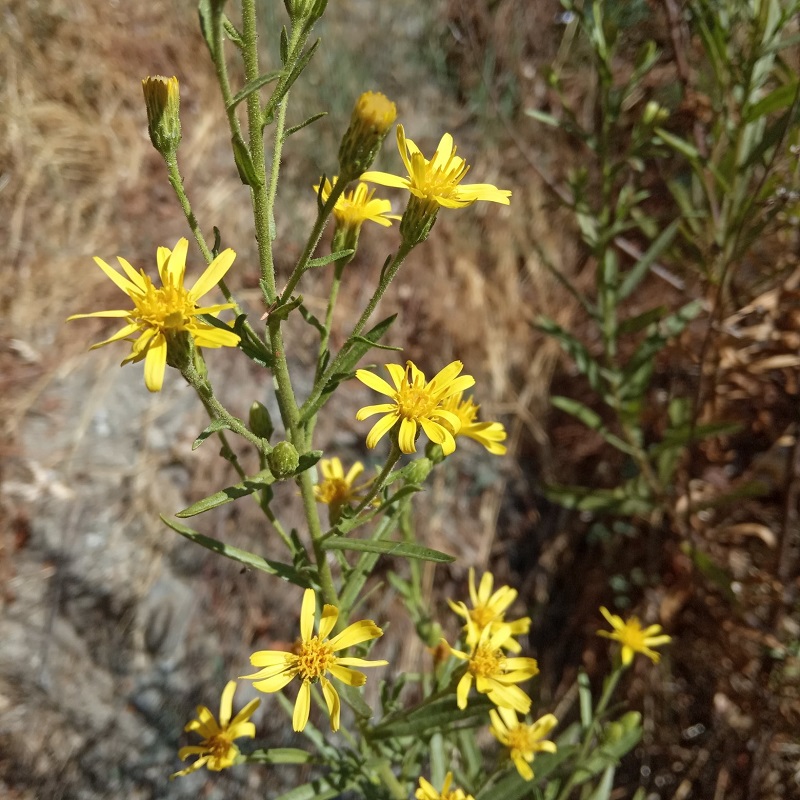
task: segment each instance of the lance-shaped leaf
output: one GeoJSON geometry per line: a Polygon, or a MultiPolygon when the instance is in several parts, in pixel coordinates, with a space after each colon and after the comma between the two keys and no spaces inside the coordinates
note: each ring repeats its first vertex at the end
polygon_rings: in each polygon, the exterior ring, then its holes
{"type": "Polygon", "coordinates": [[[347,550],[361,552],[368,552],[414,559],[430,561],[436,563],[449,563],[456,561],[454,557],[436,550],[412,543],[405,542],[362,540],[336,536],[332,536],[322,541],[323,550],[347,550]]]}
{"type": "Polygon", "coordinates": [[[226,544],[220,541],[204,535],[176,521],[160,515],[161,520],[173,530],[188,539],[214,552],[252,568],[281,578],[304,588],[310,588],[309,578],[291,566],[283,563],[265,559],[257,555],[226,544]]]}
{"type": "Polygon", "coordinates": [[[264,750],[264,749],[254,751],[246,756],[247,763],[276,764],[302,764],[311,763],[315,760],[313,755],[305,751],[298,748],[272,748],[264,750]]]}
{"type": "Polygon", "coordinates": [[[276,480],[270,471],[265,469],[253,476],[247,478],[239,483],[221,490],[194,503],[175,515],[181,518],[189,518],[237,499],[251,494],[271,484],[276,480]]]}
{"type": "Polygon", "coordinates": [[[454,693],[428,703],[424,702],[417,707],[389,716],[377,726],[369,731],[367,735],[369,739],[378,739],[408,736],[417,737],[426,737],[438,732],[443,732],[464,727],[475,727],[485,724],[488,710],[495,706],[485,696],[471,697],[467,709],[458,709],[456,697],[454,693]]]}
{"type": "Polygon", "coordinates": [[[265,85],[279,78],[283,74],[283,70],[276,70],[259,77],[249,82],[232,98],[227,107],[228,112],[233,109],[248,97],[265,85]]]}

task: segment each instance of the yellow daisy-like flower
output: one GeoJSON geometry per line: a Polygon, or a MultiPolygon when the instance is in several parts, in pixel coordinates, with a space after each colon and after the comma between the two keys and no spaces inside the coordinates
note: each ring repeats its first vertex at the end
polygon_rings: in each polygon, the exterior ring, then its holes
{"type": "Polygon", "coordinates": [[[228,682],[222,694],[220,704],[219,723],[206,706],[197,706],[197,719],[192,720],[183,728],[187,732],[196,732],[204,738],[198,745],[186,746],[179,750],[178,756],[182,761],[192,755],[199,755],[198,759],[185,769],[173,774],[171,778],[184,776],[197,770],[204,766],[210,771],[220,771],[233,765],[239,757],[240,751],[233,741],[238,738],[244,737],[255,738],[255,725],[249,720],[260,704],[260,699],[251,700],[232,720],[232,703],[237,683],[233,680],[228,682]]]}
{"type": "Polygon", "coordinates": [[[508,449],[502,443],[507,437],[504,426],[498,422],[477,422],[479,407],[471,397],[462,400],[464,394],[460,392],[449,397],[443,404],[443,408],[457,415],[462,423],[457,435],[465,436],[476,441],[494,455],[504,455],[508,449]]]}
{"type": "Polygon", "coordinates": [[[399,152],[409,176],[404,179],[389,173],[377,171],[366,172],[361,176],[362,180],[387,186],[406,189],[413,195],[425,201],[449,208],[461,208],[480,200],[509,205],[510,191],[500,189],[490,184],[460,185],[470,168],[464,159],[456,155],[456,148],[449,132],[443,135],[431,160],[426,159],[414,142],[406,138],[402,125],[397,125],[397,139],[399,152]]]}
{"type": "Polygon", "coordinates": [[[354,486],[355,480],[365,471],[362,462],[355,462],[346,475],[345,475],[341,460],[337,457],[330,459],[321,459],[320,468],[323,475],[323,481],[314,487],[314,494],[318,502],[333,506],[340,506],[357,498],[360,488],[354,486]]]}
{"type": "MultiPolygon", "coordinates": [[[[345,191],[335,204],[333,211],[338,227],[353,230],[358,230],[365,221],[371,221],[386,227],[390,227],[393,220],[399,220],[400,216],[391,214],[391,201],[383,199],[374,199],[375,190],[370,188],[364,183],[358,183],[354,190],[345,191]]],[[[331,180],[325,179],[321,193],[322,201],[326,202],[332,191],[333,187],[331,180]]],[[[318,183],[314,188],[317,193],[321,190],[318,183]]],[[[338,178],[334,175],[333,182],[338,178]]]]}
{"type": "Polygon", "coordinates": [[[610,632],[602,630],[597,631],[598,635],[620,642],[622,646],[621,651],[621,658],[623,665],[627,667],[631,664],[636,653],[644,654],[655,663],[659,661],[660,655],[650,648],[659,646],[671,642],[671,637],[661,633],[662,627],[656,624],[643,629],[638,618],[632,617],[625,622],[620,616],[610,613],[605,607],[601,607],[600,611],[614,630],[610,632]]]}
{"type": "Polygon", "coordinates": [[[530,710],[531,700],[517,684],[534,677],[539,671],[536,659],[524,657],[507,657],[502,649],[510,635],[510,625],[500,625],[492,632],[489,626],[482,631],[475,647],[468,653],[456,650],[447,644],[452,655],[467,662],[467,669],[457,685],[457,705],[462,710],[467,707],[469,692],[474,681],[478,692],[485,694],[498,707],[513,709],[524,715],[530,710]]]}
{"type": "Polygon", "coordinates": [[[506,626],[509,630],[509,638],[501,647],[516,653],[522,650],[515,637],[528,633],[531,622],[529,616],[512,621],[504,620],[505,613],[515,600],[518,594],[516,590],[508,586],[499,587],[496,591],[492,592],[494,579],[490,572],[486,572],[482,577],[479,587],[476,591],[474,567],[469,569],[469,592],[473,608],[469,610],[463,602],[454,602],[448,599],[448,603],[454,612],[465,619],[464,630],[466,634],[466,642],[469,647],[475,647],[484,629],[489,627],[489,636],[501,626],[506,626]]]}
{"type": "Polygon", "coordinates": [[[184,288],[184,280],[188,240],[182,237],[171,252],[167,247],[158,247],[157,264],[162,287],[157,289],[143,270],[136,272],[129,262],[121,257],[117,257],[124,276],[97,256],[93,259],[103,271],[134,303],[133,310],[114,310],[72,315],[68,319],[96,317],[109,318],[125,318],[128,324],[110,338],[93,345],[91,350],[122,339],[132,341],[132,351],[121,364],[145,360],[145,384],[150,392],[161,391],[170,341],[178,334],[189,333],[197,346],[212,348],[237,346],[240,337],[231,331],[219,329],[201,320],[200,315],[215,314],[222,310],[232,308],[232,302],[199,308],[198,301],[216,286],[232,265],[236,254],[232,249],[226,249],[215,258],[190,289],[184,288]]]}
{"type": "Polygon", "coordinates": [[[277,692],[297,676],[301,683],[293,715],[293,729],[298,732],[303,730],[309,718],[311,694],[311,684],[319,682],[331,719],[331,731],[338,731],[340,723],[340,701],[338,693],[326,675],[327,673],[351,686],[363,686],[367,676],[349,667],[372,667],[388,665],[387,661],[369,661],[361,658],[335,656],[336,652],[381,636],[384,632],[372,620],[361,620],[350,625],[332,639],[327,639],[337,623],[339,611],[334,605],[324,604],[319,622],[317,635],[313,635],[316,601],[315,590],[306,589],[303,598],[300,617],[300,639],[292,652],[268,650],[254,652],[250,657],[251,665],[262,668],[259,672],[243,677],[254,681],[254,688],[266,693],[277,692]]]}
{"type": "Polygon", "coordinates": [[[363,407],[357,412],[356,419],[360,421],[378,413],[386,414],[371,428],[366,441],[367,447],[374,448],[379,440],[399,422],[398,440],[401,451],[407,454],[416,452],[415,441],[420,427],[432,442],[440,445],[445,455],[451,454],[455,449],[454,433],[459,431],[461,423],[457,415],[443,407],[443,403],[452,395],[474,385],[474,377],[467,375],[458,376],[464,367],[461,361],[455,361],[444,368],[427,383],[424,374],[409,360],[405,368],[398,364],[387,364],[386,368],[392,379],[394,387],[367,370],[361,369],[356,372],[356,377],[372,389],[390,397],[393,402],[363,407]]]}
{"type": "Polygon", "coordinates": [[[533,761],[536,752],[547,752],[554,753],[558,750],[555,743],[544,738],[559,723],[554,715],[549,713],[530,725],[519,721],[515,711],[501,707],[498,711],[489,710],[491,722],[490,731],[500,743],[509,749],[509,755],[521,777],[527,781],[533,780],[534,773],[530,765],[533,761]]]}
{"type": "Polygon", "coordinates": [[[422,777],[419,780],[419,787],[415,793],[416,800],[475,800],[471,795],[467,794],[460,788],[451,788],[453,777],[452,772],[448,772],[445,777],[441,792],[437,791],[428,780],[422,777]]]}

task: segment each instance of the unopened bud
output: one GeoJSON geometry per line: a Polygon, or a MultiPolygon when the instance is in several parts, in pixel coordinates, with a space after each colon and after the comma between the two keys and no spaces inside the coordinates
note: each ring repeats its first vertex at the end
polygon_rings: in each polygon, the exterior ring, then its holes
{"type": "Polygon", "coordinates": [[[359,97],[352,112],[350,124],[342,140],[339,152],[340,178],[348,182],[357,178],[372,165],[389,130],[396,119],[397,113],[395,104],[380,92],[366,92],[359,97]]]}
{"type": "Polygon", "coordinates": [[[168,78],[161,76],[148,77],[142,81],[144,97],[146,105],[148,121],[148,130],[151,141],[156,150],[164,156],[175,153],[181,140],[179,83],[176,77],[168,78]]]}
{"type": "Polygon", "coordinates": [[[249,426],[251,431],[257,436],[264,439],[269,440],[274,430],[274,428],[269,411],[262,403],[255,401],[250,408],[249,417],[249,426]]]}
{"type": "Polygon", "coordinates": [[[294,474],[299,465],[299,455],[294,445],[287,441],[283,441],[276,445],[267,458],[269,468],[275,478],[279,480],[287,478],[294,474]]]}
{"type": "Polygon", "coordinates": [[[650,100],[646,105],[645,109],[642,116],[642,121],[644,124],[649,126],[662,124],[669,117],[669,112],[654,100],[650,100]]]}
{"type": "Polygon", "coordinates": [[[284,0],[284,4],[293,24],[301,26],[309,29],[323,14],[327,5],[328,0],[284,0]]]}

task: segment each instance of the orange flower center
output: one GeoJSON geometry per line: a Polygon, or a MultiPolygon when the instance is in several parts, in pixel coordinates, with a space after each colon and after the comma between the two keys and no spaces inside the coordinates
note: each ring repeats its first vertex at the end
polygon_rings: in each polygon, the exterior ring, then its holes
{"type": "Polygon", "coordinates": [[[431,162],[427,161],[421,153],[412,153],[411,158],[411,164],[413,168],[413,173],[411,177],[413,186],[423,194],[429,197],[434,196],[448,197],[452,195],[469,170],[469,167],[464,160],[456,156],[454,150],[443,166],[434,168],[431,162]]]}
{"type": "Polygon", "coordinates": [[[427,387],[422,379],[417,378],[414,383],[409,383],[406,377],[396,395],[396,401],[400,416],[407,419],[418,420],[422,418],[429,418],[438,405],[438,397],[427,387]]]}
{"type": "Polygon", "coordinates": [[[335,657],[330,643],[320,640],[319,636],[315,636],[307,641],[298,643],[295,667],[297,673],[302,680],[315,683],[324,675],[335,662],[335,657]]]}
{"type": "Polygon", "coordinates": [[[348,501],[352,495],[351,487],[344,478],[329,478],[322,482],[318,487],[318,498],[320,502],[330,505],[336,504],[341,505],[348,501]]]}
{"type": "Polygon", "coordinates": [[[160,288],[155,287],[149,277],[145,276],[146,290],[143,296],[135,295],[131,296],[136,308],[132,315],[138,320],[160,330],[181,331],[186,330],[191,318],[195,315],[196,305],[189,297],[188,291],[182,286],[176,286],[169,284],[160,288]]]}
{"type": "Polygon", "coordinates": [[[627,646],[637,652],[642,652],[646,647],[645,636],[638,619],[634,617],[627,621],[624,627],[618,633],[618,639],[622,644],[627,646]]]}
{"type": "Polygon", "coordinates": [[[486,627],[497,619],[498,615],[488,605],[480,605],[470,611],[470,618],[480,630],[486,627]]]}
{"type": "Polygon", "coordinates": [[[524,753],[534,751],[537,739],[531,735],[530,726],[526,725],[518,725],[507,732],[507,745],[510,749],[519,751],[524,753]]]}
{"type": "Polygon", "coordinates": [[[469,666],[469,672],[476,677],[480,677],[489,678],[503,672],[506,660],[501,650],[493,650],[487,642],[479,645],[470,659],[469,666]]]}

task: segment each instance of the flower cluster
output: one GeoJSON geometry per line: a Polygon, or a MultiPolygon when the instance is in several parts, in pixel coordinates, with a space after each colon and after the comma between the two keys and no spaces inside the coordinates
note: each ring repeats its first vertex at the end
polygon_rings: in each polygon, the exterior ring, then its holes
{"type": "Polygon", "coordinates": [[[469,593],[473,608],[469,610],[464,603],[448,600],[451,609],[465,619],[464,630],[468,647],[476,646],[481,633],[487,627],[490,634],[495,633],[502,625],[509,630],[509,637],[501,646],[505,649],[517,653],[522,649],[515,637],[529,633],[531,620],[528,616],[512,621],[505,620],[505,613],[517,598],[517,591],[509,586],[502,586],[493,592],[494,576],[488,571],[481,578],[480,585],[476,589],[474,568],[469,569],[469,593]]]}
{"type": "Polygon", "coordinates": [[[362,407],[355,418],[360,421],[379,413],[384,414],[367,435],[367,446],[372,449],[386,433],[396,428],[400,450],[407,454],[416,452],[416,438],[423,431],[432,442],[441,446],[444,454],[449,456],[456,448],[455,438],[462,435],[476,440],[493,454],[504,454],[506,449],[501,443],[507,436],[502,424],[497,422],[479,423],[475,421],[479,407],[470,398],[463,400],[463,391],[476,383],[471,375],[460,375],[463,368],[462,362],[455,361],[446,366],[429,381],[411,360],[404,365],[385,364],[394,386],[367,370],[361,369],[356,372],[356,377],[369,387],[391,398],[392,402],[362,407]]]}

